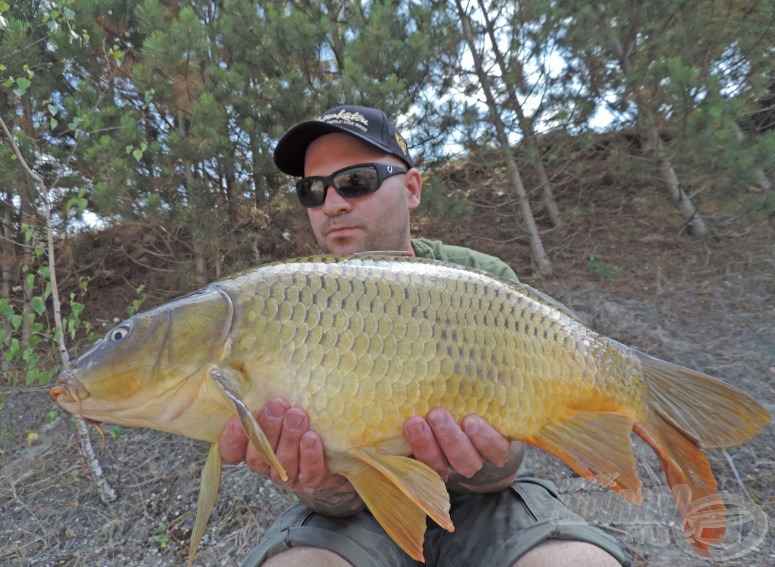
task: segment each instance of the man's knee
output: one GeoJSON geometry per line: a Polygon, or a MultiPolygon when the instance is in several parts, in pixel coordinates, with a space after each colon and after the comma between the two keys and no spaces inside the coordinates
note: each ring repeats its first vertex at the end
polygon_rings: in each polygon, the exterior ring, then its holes
{"type": "Polygon", "coordinates": [[[611,555],[600,547],[587,542],[563,540],[547,540],[530,550],[515,563],[513,567],[572,567],[590,566],[601,567],[617,567],[621,564],[611,555]]]}
{"type": "Polygon", "coordinates": [[[264,567],[297,567],[301,565],[306,565],[318,567],[351,567],[349,563],[336,554],[327,550],[308,547],[295,547],[274,556],[269,559],[264,563],[264,567]]]}

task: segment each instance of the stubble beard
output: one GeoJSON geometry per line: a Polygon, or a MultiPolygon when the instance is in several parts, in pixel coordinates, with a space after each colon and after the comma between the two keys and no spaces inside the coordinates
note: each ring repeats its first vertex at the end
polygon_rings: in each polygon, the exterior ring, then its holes
{"type": "MultiPolygon", "coordinates": [[[[404,220],[397,219],[395,214],[389,217],[384,217],[378,228],[374,230],[361,227],[365,232],[365,237],[357,246],[355,250],[347,250],[349,254],[369,252],[386,251],[400,251],[411,252],[406,248],[411,246],[408,236],[409,232],[409,222],[408,218],[404,220]]],[[[321,237],[315,235],[322,252],[326,254],[335,254],[343,252],[335,251],[324,242],[321,237]]]]}

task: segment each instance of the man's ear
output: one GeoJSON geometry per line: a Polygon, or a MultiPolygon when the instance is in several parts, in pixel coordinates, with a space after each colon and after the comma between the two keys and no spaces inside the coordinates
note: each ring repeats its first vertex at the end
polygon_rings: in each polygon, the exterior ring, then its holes
{"type": "Polygon", "coordinates": [[[422,179],[420,172],[415,168],[411,168],[405,175],[404,181],[407,192],[409,210],[415,210],[419,205],[421,201],[422,179]]]}

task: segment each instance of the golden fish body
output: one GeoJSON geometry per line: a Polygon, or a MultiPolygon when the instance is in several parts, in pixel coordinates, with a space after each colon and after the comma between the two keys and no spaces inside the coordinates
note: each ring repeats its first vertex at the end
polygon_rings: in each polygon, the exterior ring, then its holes
{"type": "MultiPolygon", "coordinates": [[[[307,411],[311,427],[323,438],[329,470],[346,475],[382,525],[409,554],[421,560],[426,514],[451,530],[445,486],[433,471],[413,459],[402,433],[404,420],[438,406],[447,408],[458,421],[469,414],[479,414],[509,438],[523,440],[555,454],[585,478],[603,478],[609,487],[636,501],[639,484],[629,438],[633,428],[661,457],[671,486],[687,486],[690,498],[679,497],[679,510],[688,518],[691,502],[716,494],[716,484],[701,448],[729,447],[755,435],[770,418],[753,399],[713,378],[647,356],[587,329],[565,308],[530,287],[462,267],[414,258],[379,256],[322,256],[264,266],[232,277],[122,323],[75,362],[52,393],[63,407],[90,419],[160,429],[213,443],[205,468],[190,555],[192,559],[216,496],[221,471],[216,442],[227,421],[236,411],[263,459],[285,474],[252,415],[272,396],[281,396],[307,411]]],[[[706,532],[705,538],[711,542],[724,532],[706,532]]]]}
{"type": "Polygon", "coordinates": [[[642,415],[640,363],[627,349],[597,335],[535,293],[528,296],[526,286],[494,279],[476,271],[412,260],[376,261],[357,259],[346,262],[315,261],[303,264],[281,264],[263,270],[254,294],[251,288],[257,271],[218,285],[231,296],[240,298],[241,309],[226,360],[241,368],[253,384],[262,384],[247,396],[254,408],[275,394],[306,410],[313,428],[323,436],[331,459],[353,447],[373,445],[402,436],[402,421],[437,406],[447,407],[458,420],[471,413],[479,414],[510,438],[523,438],[537,433],[548,420],[564,413],[569,406],[625,412],[636,417],[642,415]]]}

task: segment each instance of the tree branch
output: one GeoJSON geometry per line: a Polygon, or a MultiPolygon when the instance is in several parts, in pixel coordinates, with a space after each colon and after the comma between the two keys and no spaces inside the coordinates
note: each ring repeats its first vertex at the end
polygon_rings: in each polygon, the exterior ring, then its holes
{"type": "MultiPolygon", "coordinates": [[[[58,351],[64,367],[68,368],[70,361],[65,342],[65,335],[61,318],[61,304],[57,282],[56,273],[54,241],[48,188],[42,178],[31,169],[24,158],[4,120],[0,116],[0,125],[24,171],[38,187],[43,201],[46,225],[49,271],[58,351]]],[[[83,420],[77,421],[79,443],[92,477],[97,487],[101,499],[106,503],[114,501],[117,497],[115,492],[105,479],[99,462],[95,455],[89,436],[87,426],[83,420]]]]}

